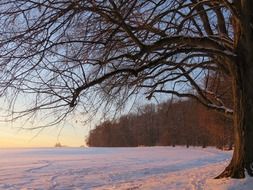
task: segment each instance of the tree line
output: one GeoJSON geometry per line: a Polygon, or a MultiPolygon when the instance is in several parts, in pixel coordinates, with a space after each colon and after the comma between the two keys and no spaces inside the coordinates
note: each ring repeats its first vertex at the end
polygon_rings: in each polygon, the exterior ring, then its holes
{"type": "Polygon", "coordinates": [[[201,105],[195,101],[186,99],[188,100],[171,102],[170,100],[166,102],[156,105],[151,103],[140,108],[134,113],[130,113],[126,115],[122,116],[118,119],[111,120],[107,120],[96,126],[90,133],[87,139],[88,146],[105,147],[122,147],[145,146],[167,146],[184,145],[188,147],[191,146],[202,146],[203,148],[207,146],[215,146],[219,148],[227,148],[231,149],[233,144],[233,139],[232,120],[220,114],[211,111],[201,105]]]}
{"type": "Polygon", "coordinates": [[[245,178],[245,168],[249,175],[253,177],[253,91],[252,87],[253,81],[253,0],[159,0],[155,1],[145,0],[105,0],[101,1],[85,0],[64,1],[58,0],[50,1],[18,0],[12,1],[0,0],[0,22],[2,26],[0,30],[0,95],[5,98],[2,106],[5,113],[4,120],[15,120],[24,118],[35,123],[34,119],[39,122],[31,129],[39,129],[57,124],[78,113],[87,113],[84,118],[88,118],[104,108],[108,109],[117,107],[125,104],[129,98],[137,94],[143,94],[149,99],[154,99],[160,94],[184,98],[192,98],[208,108],[230,116],[233,120],[234,142],[234,152],[230,163],[219,177],[245,178]],[[221,101],[219,95],[214,91],[207,90],[209,83],[203,86],[201,78],[211,72],[219,72],[231,78],[233,103],[232,107],[221,101]]]}

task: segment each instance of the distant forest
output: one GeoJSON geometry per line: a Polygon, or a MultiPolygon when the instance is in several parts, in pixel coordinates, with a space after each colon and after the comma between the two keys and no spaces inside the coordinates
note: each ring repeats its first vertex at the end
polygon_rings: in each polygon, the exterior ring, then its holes
{"type": "MultiPolygon", "coordinates": [[[[123,147],[146,146],[173,146],[177,145],[194,146],[200,146],[204,147],[209,146],[215,146],[221,149],[231,149],[233,145],[233,122],[232,118],[209,109],[203,106],[199,101],[189,98],[191,99],[177,100],[169,100],[166,102],[158,104],[149,104],[139,108],[136,112],[124,115],[117,119],[104,121],[91,130],[86,141],[87,145],[93,147],[123,147]]],[[[206,92],[210,94],[208,98],[213,98],[221,102],[221,106],[224,103],[230,107],[233,107],[231,80],[230,78],[223,75],[216,74],[206,77],[203,82],[208,84],[206,92]],[[215,92],[215,98],[211,92],[215,92]]]]}
{"type": "Polygon", "coordinates": [[[173,146],[177,145],[194,146],[200,146],[204,147],[209,146],[215,146],[218,148],[223,148],[225,147],[231,149],[233,145],[233,139],[232,120],[218,113],[209,110],[193,100],[186,100],[173,102],[170,101],[156,105],[152,104],[144,106],[135,113],[131,113],[123,116],[116,120],[108,120],[98,125],[91,131],[87,140],[87,145],[93,147],[123,147],[146,146],[173,146]]]}

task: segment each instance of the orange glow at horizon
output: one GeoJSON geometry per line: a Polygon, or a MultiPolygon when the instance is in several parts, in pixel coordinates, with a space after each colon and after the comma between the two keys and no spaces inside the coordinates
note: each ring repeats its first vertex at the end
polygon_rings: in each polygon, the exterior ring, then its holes
{"type": "Polygon", "coordinates": [[[63,146],[64,145],[71,147],[79,147],[83,145],[85,145],[85,136],[87,136],[88,132],[88,127],[71,127],[67,126],[61,129],[54,127],[50,127],[42,131],[34,130],[20,130],[20,129],[16,127],[14,128],[7,125],[3,123],[0,123],[0,148],[6,148],[39,147],[52,147],[54,146],[56,142],[60,142],[63,146]]]}

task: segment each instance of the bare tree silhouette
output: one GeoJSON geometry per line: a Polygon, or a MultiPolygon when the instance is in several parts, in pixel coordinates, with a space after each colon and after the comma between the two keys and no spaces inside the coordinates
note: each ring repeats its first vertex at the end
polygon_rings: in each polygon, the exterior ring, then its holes
{"type": "Polygon", "coordinates": [[[109,0],[51,0],[17,0],[13,1],[0,0],[0,55],[1,77],[0,84],[1,94],[9,97],[13,117],[28,116],[38,111],[51,110],[59,115],[54,124],[62,120],[68,113],[81,107],[85,109],[112,105],[104,102],[117,102],[116,106],[121,106],[131,95],[141,92],[149,99],[155,97],[157,93],[172,94],[181,97],[188,97],[196,99],[203,105],[226,115],[234,118],[235,142],[235,150],[230,164],[219,177],[225,177],[229,176],[239,178],[244,177],[244,167],[252,177],[253,147],[253,91],[251,85],[253,81],[253,14],[253,2],[249,0],[160,0],[156,1],[144,0],[121,0],[117,1],[109,0]],[[208,85],[203,85],[202,80],[207,74],[220,72],[232,78],[234,102],[233,110],[225,105],[217,95],[208,89],[208,85]],[[33,105],[23,110],[15,110],[15,101],[19,96],[33,95],[33,105]]]}

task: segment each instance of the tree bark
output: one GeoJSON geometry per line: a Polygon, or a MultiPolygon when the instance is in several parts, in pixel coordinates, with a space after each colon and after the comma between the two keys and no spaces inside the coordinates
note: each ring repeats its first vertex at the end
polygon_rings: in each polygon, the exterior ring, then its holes
{"type": "Polygon", "coordinates": [[[246,169],[249,175],[253,177],[253,2],[250,0],[242,0],[240,5],[241,15],[239,25],[236,27],[240,27],[240,35],[236,44],[237,58],[236,63],[231,70],[233,77],[234,112],[234,130],[235,140],[234,151],[232,159],[230,163],[227,167],[217,178],[228,177],[237,178],[241,178],[245,177],[244,171],[246,169]]]}
{"type": "Polygon", "coordinates": [[[230,163],[222,173],[218,176],[216,178],[230,177],[235,178],[243,178],[245,177],[244,173],[245,157],[245,149],[246,145],[245,140],[245,124],[244,126],[245,121],[244,112],[248,112],[244,108],[244,102],[245,97],[243,93],[242,84],[242,80],[240,70],[240,65],[235,65],[232,70],[234,78],[233,79],[233,87],[234,109],[234,150],[232,159],[231,159],[230,163]]]}
{"type": "Polygon", "coordinates": [[[250,176],[253,176],[253,1],[251,0],[244,0],[242,6],[242,10],[244,21],[242,24],[243,34],[242,39],[243,53],[245,60],[245,65],[242,67],[243,73],[242,72],[243,78],[243,92],[245,97],[244,98],[244,106],[245,110],[244,117],[245,139],[245,167],[247,171],[250,176]]]}

